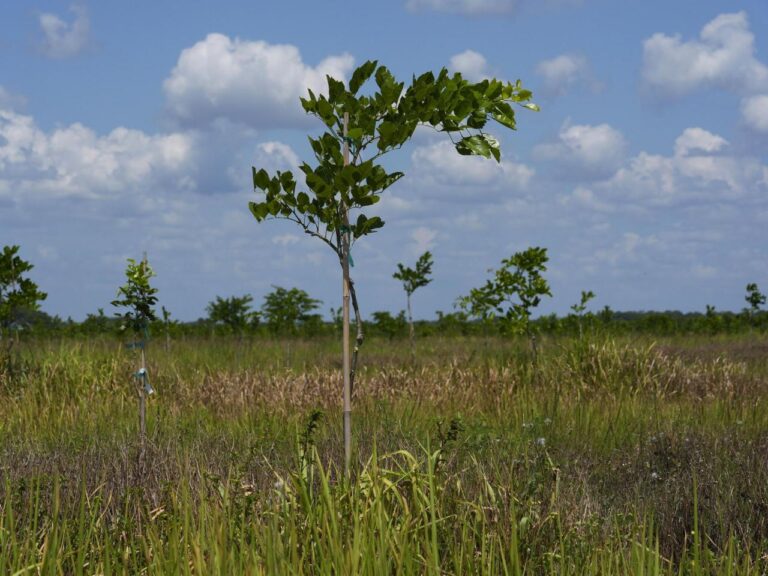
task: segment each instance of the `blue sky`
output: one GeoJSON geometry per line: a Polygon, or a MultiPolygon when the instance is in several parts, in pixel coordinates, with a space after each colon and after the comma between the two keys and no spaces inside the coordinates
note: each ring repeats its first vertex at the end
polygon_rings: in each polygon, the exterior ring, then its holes
{"type": "Polygon", "coordinates": [[[126,259],[148,252],[163,303],[178,319],[196,319],[214,297],[252,293],[257,303],[274,285],[300,287],[324,302],[323,310],[340,305],[340,273],[332,252],[287,222],[256,223],[248,212],[251,165],[280,170],[311,158],[305,136],[320,129],[320,123],[302,113],[298,99],[310,87],[321,90],[326,74],[347,78],[366,59],[377,59],[402,79],[445,66],[474,80],[489,76],[523,81],[543,110],[518,113],[518,132],[495,130],[502,143],[503,163],[458,157],[441,135],[424,130],[390,162],[407,176],[385,193],[377,209],[387,223],[383,230],[355,245],[355,274],[364,318],[376,310],[398,311],[405,306],[403,288],[391,277],[399,261],[410,265],[427,248],[435,254],[434,282],[414,295],[417,318],[452,310],[455,299],[486,280],[488,270],[516,251],[535,245],[548,247],[553,296],[540,311],[565,313],[585,289],[596,293],[594,308],[665,310],[741,309],[749,281],[768,289],[768,4],[761,0],[642,0],[394,0],[387,2],[231,2],[195,1],[70,2],[32,1],[6,2],[0,8],[0,245],[21,244],[23,257],[36,265],[31,276],[49,295],[45,311],[79,319],[101,307],[107,309],[123,279],[126,259]]]}

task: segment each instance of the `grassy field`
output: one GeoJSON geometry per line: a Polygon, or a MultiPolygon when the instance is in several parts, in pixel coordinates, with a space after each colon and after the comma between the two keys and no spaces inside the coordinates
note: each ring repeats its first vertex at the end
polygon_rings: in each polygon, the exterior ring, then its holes
{"type": "Polygon", "coordinates": [[[340,345],[331,341],[202,340],[173,342],[169,351],[157,340],[148,351],[150,380],[157,392],[149,401],[146,452],[141,460],[134,383],[135,355],[114,341],[52,341],[23,343],[25,368],[20,375],[0,379],[0,574],[768,574],[768,338],[748,336],[720,338],[543,340],[537,364],[532,365],[524,340],[432,338],[418,342],[418,357],[412,361],[406,342],[367,341],[354,400],[355,465],[352,479],[342,477],[340,345]]]}

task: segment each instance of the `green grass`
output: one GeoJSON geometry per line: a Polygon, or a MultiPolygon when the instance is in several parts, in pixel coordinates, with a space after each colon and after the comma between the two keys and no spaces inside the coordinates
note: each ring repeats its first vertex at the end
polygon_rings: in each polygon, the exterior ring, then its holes
{"type": "Polygon", "coordinates": [[[149,350],[150,380],[158,393],[149,400],[146,456],[139,462],[136,398],[131,378],[136,359],[114,341],[29,342],[25,347],[24,372],[14,379],[0,377],[0,574],[739,574],[765,574],[768,561],[768,340],[743,337],[709,339],[699,337],[662,340],[566,339],[544,341],[537,367],[530,365],[525,341],[432,338],[419,341],[419,357],[412,362],[406,342],[367,342],[354,401],[355,473],[349,480],[342,477],[340,345],[332,341],[241,341],[224,339],[174,342],[168,352],[159,344],[149,350]]]}

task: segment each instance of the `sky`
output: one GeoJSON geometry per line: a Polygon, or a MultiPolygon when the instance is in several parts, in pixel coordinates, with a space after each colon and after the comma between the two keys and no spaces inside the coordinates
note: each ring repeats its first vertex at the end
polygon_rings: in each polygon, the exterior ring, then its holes
{"type": "Polygon", "coordinates": [[[546,274],[554,294],[540,305],[540,312],[566,314],[585,289],[596,293],[591,309],[703,311],[708,304],[722,310],[742,310],[747,282],[768,289],[768,3],[763,0],[478,0],[299,1],[119,0],[108,1],[8,0],[0,4],[0,245],[21,245],[20,255],[36,267],[28,274],[48,295],[43,311],[78,320],[102,307],[108,315],[129,259],[149,255],[161,303],[179,320],[195,320],[213,298],[252,294],[257,307],[273,286],[296,287],[323,301],[323,314],[341,303],[341,273],[333,252],[288,221],[255,222],[247,203],[258,198],[252,188],[251,167],[285,170],[313,160],[306,136],[320,134],[322,123],[302,111],[299,100],[309,89],[324,91],[326,74],[345,80],[365,60],[376,59],[402,80],[445,67],[470,79],[521,80],[542,111],[518,110],[518,131],[489,127],[501,142],[502,162],[458,156],[444,135],[424,128],[384,165],[406,176],[385,192],[375,211],[387,222],[382,230],[355,243],[353,273],[364,319],[379,309],[395,313],[406,307],[403,287],[393,276],[399,262],[412,266],[424,250],[434,254],[433,282],[413,294],[414,317],[434,318],[436,311],[453,312],[455,300],[486,280],[503,259],[531,246],[546,246],[550,259],[546,274]]]}

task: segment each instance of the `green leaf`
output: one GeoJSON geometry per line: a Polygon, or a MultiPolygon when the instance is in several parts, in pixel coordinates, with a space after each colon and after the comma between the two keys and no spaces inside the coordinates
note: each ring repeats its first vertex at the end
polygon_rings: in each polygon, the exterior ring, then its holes
{"type": "Polygon", "coordinates": [[[499,142],[493,137],[487,134],[480,134],[463,138],[456,145],[456,150],[463,155],[479,155],[488,158],[493,156],[496,161],[500,161],[500,153],[499,142]]]}
{"type": "Polygon", "coordinates": [[[348,132],[348,137],[354,140],[358,140],[362,139],[363,135],[363,129],[358,127],[347,130],[349,131],[348,132]]]}
{"type": "Polygon", "coordinates": [[[267,172],[263,168],[257,171],[254,166],[252,169],[253,175],[253,184],[255,189],[257,188],[262,190],[266,190],[270,182],[270,178],[267,172]]]}
{"type": "Polygon", "coordinates": [[[349,89],[352,94],[356,94],[363,84],[370,78],[377,66],[377,61],[373,61],[369,60],[360,66],[355,70],[349,83],[349,89]]]}
{"type": "Polygon", "coordinates": [[[248,205],[251,212],[255,218],[259,221],[261,221],[265,219],[269,212],[268,207],[266,203],[261,203],[249,202],[248,205]]]}

